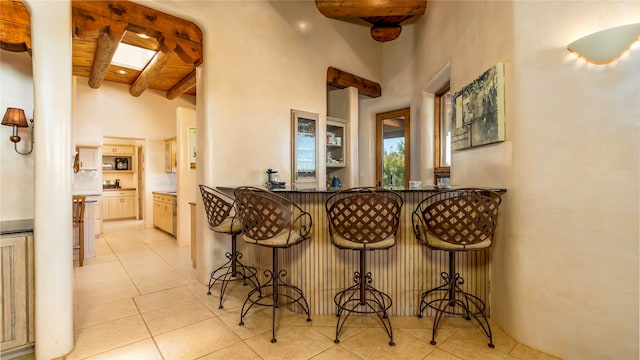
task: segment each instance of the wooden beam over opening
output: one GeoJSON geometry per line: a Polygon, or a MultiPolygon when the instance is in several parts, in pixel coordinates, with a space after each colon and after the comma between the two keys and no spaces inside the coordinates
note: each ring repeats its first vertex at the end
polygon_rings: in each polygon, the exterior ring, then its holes
{"type": "Polygon", "coordinates": [[[381,88],[380,84],[332,67],[329,67],[327,71],[327,84],[342,89],[342,88],[353,87],[358,89],[359,93],[374,98],[381,96],[381,88]]]}
{"type": "Polygon", "coordinates": [[[181,95],[195,86],[196,86],[196,71],[194,71],[184,78],[177,84],[171,89],[167,91],[166,95],[168,99],[172,100],[181,95]]]}
{"type": "Polygon", "coordinates": [[[0,5],[0,48],[7,51],[18,52],[26,51],[31,52],[30,25],[30,15],[28,10],[21,1],[13,1],[1,0],[0,5]]]}

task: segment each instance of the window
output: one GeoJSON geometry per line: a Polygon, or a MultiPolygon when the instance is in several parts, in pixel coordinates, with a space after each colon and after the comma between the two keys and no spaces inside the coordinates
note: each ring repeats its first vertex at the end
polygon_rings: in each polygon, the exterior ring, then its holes
{"type": "Polygon", "coordinates": [[[408,188],[410,173],[410,109],[407,108],[388,112],[376,114],[376,180],[377,186],[394,189],[403,189],[408,188]]]}
{"type": "Polygon", "coordinates": [[[447,85],[437,92],[434,99],[434,178],[434,183],[438,185],[450,186],[451,149],[451,135],[450,122],[452,107],[452,96],[448,82],[447,85]]]}

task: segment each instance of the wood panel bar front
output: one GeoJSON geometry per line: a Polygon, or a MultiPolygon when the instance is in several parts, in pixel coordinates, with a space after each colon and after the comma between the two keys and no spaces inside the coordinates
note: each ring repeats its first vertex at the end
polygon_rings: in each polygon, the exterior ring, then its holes
{"type": "MultiPolygon", "coordinates": [[[[331,242],[328,231],[328,221],[325,208],[325,201],[334,192],[301,190],[302,191],[276,190],[277,193],[291,200],[312,215],[312,230],[310,239],[288,249],[279,250],[280,267],[288,272],[284,280],[301,288],[308,300],[312,314],[335,314],[337,310],[333,300],[336,293],[352,285],[354,273],[359,267],[358,251],[337,249],[331,242]]],[[[374,287],[390,295],[393,303],[389,314],[395,316],[417,316],[420,297],[423,292],[442,284],[441,273],[448,271],[448,254],[444,251],[434,251],[421,244],[416,238],[412,228],[412,214],[419,202],[435,192],[442,191],[435,188],[429,189],[399,191],[404,201],[401,213],[401,222],[396,245],[390,249],[367,252],[367,271],[371,273],[374,287]]],[[[490,249],[485,250],[461,252],[456,253],[457,272],[465,279],[464,289],[486,301],[489,315],[490,249]]],[[[271,249],[238,241],[238,250],[243,253],[243,263],[257,268],[261,282],[267,282],[263,272],[271,267],[271,249]]],[[[226,187],[217,187],[221,190],[233,194],[233,188],[226,187]]],[[[424,316],[434,316],[433,310],[427,309],[424,316]]],[[[494,189],[503,193],[505,189],[494,189]]]]}

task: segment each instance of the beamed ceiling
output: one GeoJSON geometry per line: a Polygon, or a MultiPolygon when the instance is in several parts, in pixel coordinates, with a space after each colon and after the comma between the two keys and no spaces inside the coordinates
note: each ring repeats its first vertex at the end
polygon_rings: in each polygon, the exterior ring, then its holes
{"type": "MultiPolygon", "coordinates": [[[[89,86],[97,89],[106,81],[127,84],[131,95],[140,96],[147,88],[164,92],[169,100],[184,94],[196,95],[196,67],[203,63],[202,31],[192,22],[128,1],[90,1],[72,0],[73,54],[73,74],[87,79],[89,86]],[[140,70],[126,68],[110,63],[120,42],[158,52],[144,68],[140,70]]],[[[316,0],[316,7],[326,17],[337,19],[348,19],[359,18],[371,24],[371,36],[378,41],[389,41],[399,37],[401,30],[400,22],[426,12],[426,1],[365,0],[357,1],[330,1],[316,0]]],[[[29,12],[20,0],[0,0],[0,45],[3,50],[31,52],[30,25],[29,12]]],[[[355,86],[367,96],[380,96],[379,85],[329,67],[326,81],[333,86],[355,86]]]]}

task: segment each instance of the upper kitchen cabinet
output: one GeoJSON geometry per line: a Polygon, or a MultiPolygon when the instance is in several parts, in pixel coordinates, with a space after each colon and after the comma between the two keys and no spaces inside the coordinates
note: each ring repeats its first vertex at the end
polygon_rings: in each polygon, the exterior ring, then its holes
{"type": "Polygon", "coordinates": [[[177,143],[175,137],[165,140],[165,173],[175,173],[177,170],[177,143]]]}
{"type": "Polygon", "coordinates": [[[327,117],[326,134],[326,168],[344,168],[347,164],[346,144],[347,138],[347,122],[339,118],[327,117]]]}
{"type": "Polygon", "coordinates": [[[103,145],[103,156],[133,156],[135,150],[134,146],[128,145],[110,145],[107,144],[103,145]]]}
{"type": "Polygon", "coordinates": [[[337,177],[343,188],[346,188],[358,186],[358,167],[357,154],[358,114],[359,100],[358,89],[351,87],[341,89],[331,89],[327,91],[326,144],[326,171],[327,181],[337,177]]]}
{"type": "Polygon", "coordinates": [[[291,109],[292,123],[292,132],[293,138],[291,142],[292,146],[292,174],[293,172],[292,184],[298,188],[316,188],[318,184],[318,114],[291,109]]]}
{"type": "Polygon", "coordinates": [[[97,171],[100,167],[100,153],[98,147],[77,146],[78,158],[78,170],[97,171]]]}

